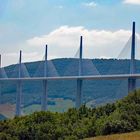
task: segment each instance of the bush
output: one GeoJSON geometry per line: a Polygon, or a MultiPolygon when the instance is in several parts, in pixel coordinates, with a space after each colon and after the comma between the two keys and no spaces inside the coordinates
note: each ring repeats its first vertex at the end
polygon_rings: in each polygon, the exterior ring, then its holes
{"type": "Polygon", "coordinates": [[[1,134],[0,132],[0,140],[19,140],[15,137],[12,138],[10,135],[6,135],[8,134],[2,132],[1,134]]]}
{"type": "Polygon", "coordinates": [[[102,130],[102,134],[105,135],[111,134],[120,133],[130,132],[134,130],[133,126],[128,122],[123,120],[111,120],[113,121],[109,121],[105,123],[103,129],[102,130]]]}

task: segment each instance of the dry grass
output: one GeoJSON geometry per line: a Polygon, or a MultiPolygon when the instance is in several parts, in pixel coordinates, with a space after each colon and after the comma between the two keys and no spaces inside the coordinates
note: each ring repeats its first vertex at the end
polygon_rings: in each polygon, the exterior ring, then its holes
{"type": "Polygon", "coordinates": [[[84,140],[140,140],[140,130],[139,132],[135,132],[122,134],[111,135],[107,136],[101,136],[93,138],[88,138],[84,140]]]}
{"type": "Polygon", "coordinates": [[[7,104],[3,104],[1,105],[0,106],[0,114],[1,114],[7,117],[8,118],[13,118],[15,113],[15,106],[13,105],[7,104]]]}

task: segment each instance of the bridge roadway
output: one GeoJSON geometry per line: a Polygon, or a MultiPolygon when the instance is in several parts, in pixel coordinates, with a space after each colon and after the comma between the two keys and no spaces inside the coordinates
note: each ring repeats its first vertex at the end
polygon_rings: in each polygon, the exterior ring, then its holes
{"type": "Polygon", "coordinates": [[[17,78],[0,78],[0,82],[3,81],[34,81],[49,80],[122,80],[131,78],[134,79],[132,78],[136,79],[140,79],[140,74],[118,74],[116,75],[99,75],[83,76],[69,76],[53,77],[33,77],[17,78]]]}

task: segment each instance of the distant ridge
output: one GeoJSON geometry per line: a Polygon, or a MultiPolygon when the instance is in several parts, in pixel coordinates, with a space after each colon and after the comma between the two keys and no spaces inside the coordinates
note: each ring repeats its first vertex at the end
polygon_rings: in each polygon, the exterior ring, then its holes
{"type": "MultiPolygon", "coordinates": [[[[94,104],[93,105],[103,104],[107,102],[112,102],[123,97],[128,94],[127,93],[127,80],[119,81],[121,80],[111,81],[107,81],[104,80],[100,81],[84,81],[83,94],[83,102],[86,103],[90,101],[94,100],[94,104]]],[[[90,60],[94,65],[101,75],[102,74],[125,74],[129,73],[129,60],[105,59],[84,59],[83,62],[87,60],[90,60]]],[[[74,101],[75,101],[76,89],[76,81],[49,81],[48,86],[49,97],[54,98],[59,98],[70,99],[74,101]]],[[[36,103],[40,104],[40,98],[42,91],[42,83],[40,82],[25,82],[27,83],[23,83],[24,104],[25,106],[30,105],[36,103]]],[[[64,58],[60,59],[55,59],[51,61],[54,65],[59,75],[61,76],[67,71],[65,70],[72,70],[72,68],[75,73],[76,69],[75,64],[76,64],[78,60],[77,59],[67,58],[64,58]],[[68,69],[69,64],[73,64],[74,65],[68,69]]],[[[3,103],[8,102],[15,103],[16,84],[12,84],[8,82],[9,83],[3,83],[2,89],[3,97],[3,103]]],[[[30,76],[33,76],[36,71],[37,67],[42,63],[44,62],[41,61],[37,61],[39,62],[33,62],[25,63],[25,65],[28,71],[30,76]]],[[[9,78],[12,74],[13,74],[14,69],[17,65],[12,65],[4,68],[9,78]]],[[[136,59],[136,65],[137,73],[139,72],[140,74],[140,61],[136,59]]],[[[137,86],[140,86],[139,81],[137,86]]]]}

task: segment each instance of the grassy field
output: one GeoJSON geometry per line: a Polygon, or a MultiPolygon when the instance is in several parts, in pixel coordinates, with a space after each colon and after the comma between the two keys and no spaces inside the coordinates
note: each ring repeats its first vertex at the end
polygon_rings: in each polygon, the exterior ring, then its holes
{"type": "MultiPolygon", "coordinates": [[[[70,100],[65,100],[61,98],[56,98],[58,99],[53,99],[53,102],[54,100],[56,104],[54,105],[50,105],[48,106],[48,110],[54,112],[62,112],[66,111],[70,108],[74,107],[74,102],[70,100]]],[[[28,106],[30,107],[23,108],[23,114],[30,114],[36,111],[40,111],[41,109],[41,105],[33,104],[35,105],[28,106]]]]}
{"type": "MultiPolygon", "coordinates": [[[[48,110],[54,112],[62,112],[66,111],[70,108],[74,107],[74,102],[71,100],[65,100],[61,98],[58,98],[54,99],[50,99],[55,102],[55,105],[50,105],[48,106],[48,110]]],[[[3,104],[1,105],[0,106],[0,114],[6,117],[7,118],[13,118],[15,115],[15,105],[7,104],[3,104]]],[[[32,104],[34,105],[31,105],[27,107],[22,109],[22,113],[23,115],[27,115],[32,113],[36,111],[41,111],[41,105],[37,104],[32,104]]]]}
{"type": "Polygon", "coordinates": [[[106,136],[101,136],[93,138],[88,138],[84,140],[140,140],[140,131],[136,132],[122,134],[118,134],[106,136]]]}

